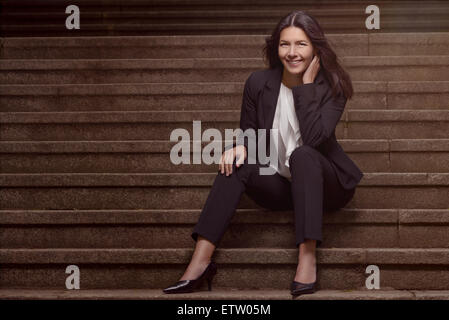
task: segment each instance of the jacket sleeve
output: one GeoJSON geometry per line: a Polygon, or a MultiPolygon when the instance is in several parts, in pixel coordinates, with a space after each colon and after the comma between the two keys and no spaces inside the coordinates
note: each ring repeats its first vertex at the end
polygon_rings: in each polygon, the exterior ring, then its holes
{"type": "Polygon", "coordinates": [[[318,94],[318,84],[314,83],[310,83],[297,86],[292,88],[294,103],[297,117],[299,122],[301,137],[304,144],[315,148],[327,140],[334,132],[344,110],[347,99],[341,93],[336,99],[332,95],[331,90],[327,90],[323,97],[318,94]]]}
{"type": "MultiPolygon", "coordinates": [[[[257,124],[256,103],[255,98],[253,93],[254,87],[253,89],[254,84],[250,82],[253,74],[251,74],[246,81],[244,87],[241,107],[240,124],[240,129],[244,132],[248,129],[254,129],[256,136],[257,134],[257,124]]],[[[244,145],[248,151],[248,142],[243,135],[239,135],[236,142],[231,145],[226,146],[225,149],[226,150],[238,145],[244,145]]],[[[248,136],[248,140],[252,138],[251,136],[248,136]]]]}

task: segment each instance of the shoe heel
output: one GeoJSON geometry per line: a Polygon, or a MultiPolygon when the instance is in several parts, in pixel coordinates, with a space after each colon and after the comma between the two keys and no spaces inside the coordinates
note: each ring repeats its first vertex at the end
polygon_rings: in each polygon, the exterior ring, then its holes
{"type": "Polygon", "coordinates": [[[212,291],[212,279],[207,279],[208,285],[208,291],[212,291]]]}
{"type": "Polygon", "coordinates": [[[215,265],[214,265],[210,273],[207,278],[208,288],[209,291],[212,291],[212,281],[217,272],[216,267],[215,265]]]}

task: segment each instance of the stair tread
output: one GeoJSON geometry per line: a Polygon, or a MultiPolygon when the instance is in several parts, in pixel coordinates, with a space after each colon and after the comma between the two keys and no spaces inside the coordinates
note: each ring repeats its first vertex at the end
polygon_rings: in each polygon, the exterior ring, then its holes
{"type": "MultiPolygon", "coordinates": [[[[134,23],[97,23],[93,22],[84,24],[84,30],[128,30],[133,31],[177,29],[177,28],[194,27],[205,30],[209,28],[220,29],[226,29],[230,27],[235,27],[245,29],[254,29],[258,30],[267,29],[272,29],[275,25],[275,16],[272,22],[233,22],[196,22],[189,22],[167,23],[146,23],[142,24],[134,23]]],[[[448,26],[448,20],[443,18],[438,18],[417,20],[413,20],[413,24],[410,24],[410,19],[402,17],[400,19],[389,17],[383,19],[383,28],[392,27],[415,28],[428,26],[433,28],[436,24],[445,30],[448,26]]],[[[6,25],[2,26],[3,31],[8,31],[12,30],[16,31],[33,29],[37,31],[40,30],[47,30],[64,31],[59,24],[52,24],[47,22],[47,24],[32,25],[14,24],[6,25]]],[[[365,29],[359,26],[360,22],[355,19],[349,22],[344,20],[339,21],[327,20],[322,19],[321,25],[323,29],[334,27],[351,27],[358,31],[365,29]]]]}
{"type": "MultiPolygon", "coordinates": [[[[4,59],[0,60],[0,70],[55,70],[60,69],[64,70],[68,69],[72,70],[83,69],[128,69],[133,69],[142,70],[142,68],[159,70],[180,69],[205,69],[212,68],[216,69],[237,68],[255,68],[264,66],[262,58],[257,57],[247,58],[214,58],[172,58],[168,59],[144,58],[96,59],[56,59],[52,60],[44,59],[4,59]]],[[[433,66],[437,65],[448,66],[449,55],[420,55],[418,56],[354,56],[341,58],[343,65],[347,67],[358,66],[408,66],[413,65],[422,66],[429,65],[433,66]]]]}
{"type": "MultiPolygon", "coordinates": [[[[238,122],[240,118],[240,110],[205,110],[173,110],[129,111],[82,111],[52,112],[0,112],[0,123],[110,123],[117,123],[150,122],[154,123],[171,122],[188,122],[193,121],[238,122]]],[[[384,121],[449,121],[449,110],[429,110],[403,109],[395,110],[373,109],[351,109],[344,110],[340,122],[356,121],[361,122],[384,121]]]]}
{"type": "MultiPolygon", "coordinates": [[[[100,153],[104,152],[111,153],[143,152],[156,153],[168,153],[176,142],[165,140],[117,140],[109,141],[97,140],[75,141],[25,141],[9,140],[7,141],[0,141],[0,153],[40,153],[44,151],[47,153],[60,153],[58,152],[70,153],[89,152],[100,153]]],[[[439,152],[449,151],[449,139],[434,139],[337,139],[346,152],[414,152],[418,151],[439,152]]],[[[214,141],[227,144],[231,144],[232,140],[214,140],[214,141]]],[[[209,141],[201,141],[202,146],[209,144],[209,141]]]]}
{"type": "MultiPolygon", "coordinates": [[[[170,186],[187,186],[192,187],[211,186],[217,174],[216,172],[198,173],[184,172],[186,173],[8,173],[0,174],[0,186],[7,187],[27,186],[31,187],[54,186],[62,187],[73,186],[87,186],[91,187],[100,186],[149,186],[153,187],[170,186]]],[[[442,186],[449,186],[449,173],[429,173],[425,172],[411,173],[385,172],[377,173],[366,173],[358,185],[363,186],[433,186],[437,185],[442,186]]]]}
{"type": "MultiPolygon", "coordinates": [[[[261,9],[255,10],[251,9],[233,8],[228,8],[219,10],[205,9],[182,10],[176,9],[164,9],[152,11],[145,11],[129,10],[125,11],[113,10],[90,10],[85,13],[86,17],[96,17],[105,18],[117,17],[117,18],[146,16],[153,17],[166,17],[170,16],[183,17],[204,17],[204,15],[210,16],[214,14],[216,17],[223,16],[238,16],[247,17],[263,15],[264,17],[268,14],[274,17],[285,15],[286,10],[261,9]]],[[[354,15],[363,16],[359,8],[322,8],[308,8],[308,12],[314,16],[330,15],[335,16],[341,15],[343,16],[354,15]]],[[[382,14],[416,14],[416,8],[411,7],[393,8],[386,7],[382,9],[382,14]]],[[[441,14],[449,9],[447,3],[441,3],[437,6],[420,8],[420,13],[424,14],[433,13],[441,14]]],[[[46,11],[33,13],[33,16],[43,17],[54,16],[52,17],[66,16],[61,12],[57,12],[46,11]]],[[[31,13],[15,12],[5,12],[1,16],[29,16],[31,13]]]]}
{"type": "MultiPolygon", "coordinates": [[[[0,224],[48,224],[52,225],[65,224],[86,224],[90,225],[99,224],[103,225],[132,224],[194,224],[202,209],[149,209],[127,210],[114,209],[66,210],[12,210],[2,209],[0,213],[0,224]]],[[[368,224],[420,224],[445,225],[449,223],[449,209],[374,209],[345,208],[338,210],[338,214],[333,215],[325,214],[323,223],[368,224]]],[[[278,224],[293,223],[294,219],[290,211],[273,211],[266,209],[237,209],[232,223],[267,223],[278,224]]]]}
{"type": "MultiPolygon", "coordinates": [[[[242,82],[216,82],[162,83],[150,83],[113,83],[91,84],[11,84],[0,84],[0,95],[6,96],[11,95],[31,95],[35,96],[56,95],[58,96],[76,94],[115,95],[132,95],[153,94],[162,95],[185,94],[189,95],[198,94],[234,94],[241,95],[244,83],[242,82]]],[[[378,92],[385,93],[412,93],[416,94],[427,93],[436,93],[441,94],[449,91],[449,81],[436,81],[425,80],[421,81],[353,81],[355,92],[372,93],[378,92]]]]}
{"type": "MultiPolygon", "coordinates": [[[[169,47],[178,46],[200,47],[205,44],[209,46],[235,46],[241,44],[242,40],[248,46],[258,46],[263,45],[266,35],[168,35],[154,36],[150,35],[148,36],[88,36],[66,37],[14,37],[0,38],[4,49],[25,47],[30,48],[38,48],[42,47],[46,48],[101,47],[155,47],[159,48],[169,46],[169,47]]],[[[400,44],[413,43],[414,46],[419,45],[426,45],[432,44],[449,45],[449,32],[411,32],[407,33],[396,33],[362,34],[358,33],[348,34],[326,34],[331,41],[350,43],[359,43],[365,41],[368,46],[368,37],[370,43],[374,45],[387,43],[390,44],[400,44]]]]}
{"type": "MultiPolygon", "coordinates": [[[[269,289],[259,290],[241,290],[217,287],[213,286],[211,291],[199,291],[187,294],[163,294],[162,289],[84,289],[76,290],[54,289],[0,289],[0,299],[78,299],[128,299],[163,300],[176,299],[225,300],[229,299],[242,300],[291,300],[292,298],[288,289],[282,290],[269,289]]],[[[302,295],[296,298],[302,300],[388,300],[403,299],[410,300],[433,299],[449,300],[449,290],[390,290],[386,289],[372,290],[319,290],[313,294],[302,295]]]]}
{"type": "MultiPolygon", "coordinates": [[[[187,248],[150,249],[136,248],[80,248],[62,248],[8,249],[0,249],[0,263],[17,264],[62,264],[72,261],[82,264],[142,264],[183,264],[188,263],[193,249],[187,248]]],[[[368,264],[401,266],[406,265],[439,265],[444,266],[449,265],[449,248],[317,248],[317,265],[331,264],[336,265],[363,265],[368,264]]],[[[274,248],[262,248],[217,248],[214,261],[219,264],[245,264],[268,265],[297,264],[298,249],[274,248]]]]}

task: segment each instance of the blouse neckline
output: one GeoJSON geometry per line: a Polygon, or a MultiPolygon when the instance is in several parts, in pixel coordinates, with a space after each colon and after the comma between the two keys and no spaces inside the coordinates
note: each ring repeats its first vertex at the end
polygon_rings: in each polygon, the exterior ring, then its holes
{"type": "Polygon", "coordinates": [[[292,89],[288,87],[284,84],[283,83],[281,80],[281,86],[282,86],[287,89],[289,90],[293,90],[292,89]]]}

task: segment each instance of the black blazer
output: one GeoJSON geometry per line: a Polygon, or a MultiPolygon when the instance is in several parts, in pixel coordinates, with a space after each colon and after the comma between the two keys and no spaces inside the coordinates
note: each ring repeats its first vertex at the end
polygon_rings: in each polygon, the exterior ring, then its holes
{"type": "MultiPolygon", "coordinates": [[[[345,108],[346,98],[340,95],[337,99],[332,97],[329,83],[320,69],[313,83],[300,85],[292,88],[295,108],[299,123],[301,137],[304,145],[308,145],[316,149],[324,155],[335,169],[341,185],[346,189],[353,189],[364,175],[357,166],[346,154],[336,139],[335,129],[345,108]]],[[[269,131],[272,127],[282,78],[283,67],[255,71],[249,76],[245,83],[241,109],[240,128],[244,131],[249,128],[255,129],[257,140],[257,129],[262,128],[267,129],[266,150],[270,150],[269,131]]],[[[239,138],[234,145],[244,144],[248,150],[248,140],[239,138]]]]}

